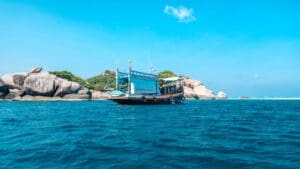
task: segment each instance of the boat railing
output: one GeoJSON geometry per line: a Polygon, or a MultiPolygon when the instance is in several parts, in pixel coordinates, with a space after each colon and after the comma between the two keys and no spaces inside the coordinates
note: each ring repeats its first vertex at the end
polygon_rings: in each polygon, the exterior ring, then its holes
{"type": "Polygon", "coordinates": [[[132,70],[130,72],[130,76],[139,78],[144,79],[158,80],[158,76],[154,74],[146,73],[132,70]]]}

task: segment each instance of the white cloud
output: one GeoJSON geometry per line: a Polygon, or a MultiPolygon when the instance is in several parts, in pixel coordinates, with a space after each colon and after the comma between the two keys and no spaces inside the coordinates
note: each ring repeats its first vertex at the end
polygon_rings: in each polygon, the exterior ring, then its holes
{"type": "Polygon", "coordinates": [[[183,6],[177,7],[166,5],[164,9],[164,13],[169,14],[167,15],[171,15],[177,18],[179,22],[188,23],[196,20],[196,18],[193,13],[193,9],[189,9],[183,6]]]}

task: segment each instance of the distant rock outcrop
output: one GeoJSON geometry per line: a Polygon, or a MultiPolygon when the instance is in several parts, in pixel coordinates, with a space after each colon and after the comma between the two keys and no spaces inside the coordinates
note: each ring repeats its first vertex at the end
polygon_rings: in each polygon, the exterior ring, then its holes
{"type": "Polygon", "coordinates": [[[10,100],[12,100],[19,96],[21,97],[25,95],[26,94],[24,89],[18,90],[20,89],[9,89],[9,93],[8,94],[5,98],[5,99],[10,100]]]}
{"type": "Polygon", "coordinates": [[[81,99],[79,100],[89,99],[90,97],[88,90],[89,89],[85,89],[84,93],[79,93],[79,90],[82,88],[79,83],[60,78],[55,75],[51,74],[48,72],[42,72],[42,67],[37,67],[26,73],[18,73],[6,74],[0,78],[0,99],[13,100],[21,100],[28,101],[35,100],[33,101],[39,100],[43,101],[46,100],[50,100],[52,101],[66,99],[81,99]]]}
{"type": "Polygon", "coordinates": [[[216,97],[218,99],[227,99],[227,94],[221,91],[219,91],[216,97]]]}
{"type": "Polygon", "coordinates": [[[0,77],[0,99],[4,99],[5,97],[5,95],[6,97],[9,92],[9,88],[8,87],[0,77]]]}
{"type": "Polygon", "coordinates": [[[64,96],[63,99],[70,100],[89,100],[90,98],[91,97],[87,94],[68,94],[64,96]]]}
{"type": "Polygon", "coordinates": [[[64,100],[60,97],[54,97],[40,96],[36,96],[26,95],[22,97],[17,97],[12,100],[19,101],[59,101],[64,100]]]}
{"type": "Polygon", "coordinates": [[[57,87],[55,82],[56,76],[52,75],[47,72],[41,72],[43,73],[32,74],[28,77],[25,80],[24,86],[26,94],[33,96],[53,96],[56,90],[56,86],[57,87]]]}
{"type": "Polygon", "coordinates": [[[89,89],[88,89],[84,87],[78,91],[78,94],[87,94],[89,91],[89,89]]]}
{"type": "Polygon", "coordinates": [[[42,72],[43,69],[40,67],[36,67],[34,68],[29,72],[32,73],[38,73],[42,72]]]}
{"type": "Polygon", "coordinates": [[[33,100],[33,96],[29,95],[26,95],[22,97],[22,100],[25,101],[32,101],[33,100]]]}
{"type": "Polygon", "coordinates": [[[5,74],[5,75],[1,77],[4,83],[11,89],[22,89],[24,84],[25,79],[28,77],[28,73],[14,73],[12,74],[5,74]]]}
{"type": "Polygon", "coordinates": [[[99,100],[106,99],[110,96],[109,95],[107,92],[93,91],[92,94],[92,99],[95,100],[99,100]]]}
{"type": "Polygon", "coordinates": [[[77,93],[80,89],[80,85],[78,83],[69,81],[61,78],[56,78],[56,84],[58,87],[54,95],[54,96],[58,96],[62,97],[68,94],[77,93]]]}
{"type": "Polygon", "coordinates": [[[199,81],[187,78],[184,78],[183,82],[184,88],[184,93],[186,98],[206,99],[214,99],[215,97],[212,90],[208,89],[204,84],[199,81]]]}

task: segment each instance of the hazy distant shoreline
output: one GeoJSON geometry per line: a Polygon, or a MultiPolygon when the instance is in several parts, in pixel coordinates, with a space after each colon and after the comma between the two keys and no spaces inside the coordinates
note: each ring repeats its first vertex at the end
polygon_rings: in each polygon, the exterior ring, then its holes
{"type": "Polygon", "coordinates": [[[240,98],[229,98],[226,100],[300,100],[300,98],[283,98],[279,97],[277,98],[250,98],[246,99],[240,98]]]}

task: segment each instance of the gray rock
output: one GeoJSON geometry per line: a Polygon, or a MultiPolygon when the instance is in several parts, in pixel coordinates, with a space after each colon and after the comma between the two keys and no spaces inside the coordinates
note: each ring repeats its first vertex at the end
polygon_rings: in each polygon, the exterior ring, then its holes
{"type": "Polygon", "coordinates": [[[60,97],[53,97],[39,96],[34,96],[32,100],[35,101],[59,101],[63,99],[60,97]]]}
{"type": "Polygon", "coordinates": [[[39,73],[43,70],[42,67],[37,67],[33,68],[30,72],[31,73],[39,73]]]}
{"type": "Polygon", "coordinates": [[[184,96],[187,98],[197,98],[197,96],[195,92],[192,90],[194,89],[184,86],[184,96]]]}
{"type": "Polygon", "coordinates": [[[54,96],[58,96],[62,97],[68,94],[71,94],[78,93],[78,92],[80,89],[80,85],[78,83],[69,81],[61,78],[57,78],[56,80],[56,84],[58,87],[54,95],[54,96]]]}
{"type": "Polygon", "coordinates": [[[89,98],[89,95],[85,94],[68,94],[63,97],[64,100],[89,100],[90,96],[89,98]]]}
{"type": "Polygon", "coordinates": [[[18,93],[22,90],[19,89],[9,89],[9,93],[18,93]]]}
{"type": "Polygon", "coordinates": [[[84,87],[85,88],[80,89],[78,92],[78,94],[87,94],[89,90],[90,89],[88,89],[84,87]]]}
{"type": "Polygon", "coordinates": [[[184,86],[188,87],[193,89],[193,88],[198,86],[203,85],[203,83],[197,80],[190,79],[188,78],[184,78],[183,83],[184,86]]]}
{"type": "Polygon", "coordinates": [[[9,89],[9,94],[4,98],[7,100],[12,100],[19,96],[21,97],[25,95],[25,90],[13,89],[9,89]]]}
{"type": "Polygon", "coordinates": [[[204,99],[214,99],[215,97],[213,91],[207,88],[202,82],[195,80],[187,78],[184,78],[183,82],[184,86],[184,96],[187,98],[204,99]]]}
{"type": "Polygon", "coordinates": [[[107,92],[93,91],[92,94],[92,99],[95,100],[100,100],[107,99],[109,96],[107,92]]]}
{"type": "Polygon", "coordinates": [[[22,97],[22,101],[32,101],[33,100],[33,96],[27,95],[26,95],[22,97]]]}
{"type": "Polygon", "coordinates": [[[9,88],[0,77],[0,99],[4,99],[5,97],[9,92],[9,88]]]}
{"type": "Polygon", "coordinates": [[[16,84],[20,86],[23,86],[25,80],[27,76],[28,75],[16,74],[14,75],[13,76],[13,80],[14,84],[16,84]]]}
{"type": "Polygon", "coordinates": [[[52,75],[47,72],[41,72],[43,73],[33,74],[32,74],[25,79],[24,87],[27,95],[36,96],[53,96],[56,90],[56,86],[57,87],[55,82],[56,76],[52,75]]]}
{"type": "Polygon", "coordinates": [[[227,99],[227,94],[221,91],[219,91],[216,97],[216,99],[227,99]]]}
{"type": "Polygon", "coordinates": [[[15,99],[12,100],[18,100],[18,99],[22,101],[59,101],[63,99],[59,97],[55,97],[39,96],[34,96],[26,95],[21,98],[23,99],[19,99],[17,96],[15,99]]]}
{"type": "Polygon", "coordinates": [[[28,77],[28,73],[14,73],[12,74],[6,74],[3,76],[2,77],[3,82],[8,85],[9,88],[12,89],[22,89],[24,84],[25,79],[28,77]]]}
{"type": "Polygon", "coordinates": [[[21,96],[17,96],[11,100],[16,101],[21,101],[22,99],[22,97],[21,96]]]}

